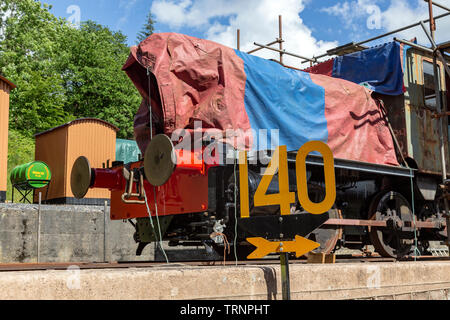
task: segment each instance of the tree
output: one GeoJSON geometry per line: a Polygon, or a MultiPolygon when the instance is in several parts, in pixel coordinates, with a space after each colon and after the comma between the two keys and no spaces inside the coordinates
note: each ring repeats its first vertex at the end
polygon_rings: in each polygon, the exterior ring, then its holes
{"type": "Polygon", "coordinates": [[[126,38],[121,32],[114,32],[105,27],[90,21],[83,23],[80,29],[73,28],[66,20],[54,17],[49,11],[51,7],[34,0],[0,0],[0,48],[0,73],[15,83],[18,87],[11,94],[10,128],[15,129],[28,136],[62,124],[75,118],[88,117],[95,117],[111,122],[120,128],[118,138],[133,138],[133,118],[141,100],[140,95],[121,68],[129,54],[126,38]]]}
{"type": "MultiPolygon", "coordinates": [[[[12,199],[12,185],[10,180],[10,176],[11,172],[16,166],[20,165],[34,161],[35,157],[35,141],[33,138],[23,134],[19,131],[13,129],[9,131],[8,148],[9,148],[7,164],[7,195],[6,199],[12,199]]],[[[27,197],[30,202],[32,197],[27,197]]]]}
{"type": "Polygon", "coordinates": [[[97,117],[112,123],[120,128],[118,135],[121,138],[133,138],[133,119],[141,100],[140,96],[131,81],[121,69],[130,52],[126,42],[126,37],[120,32],[113,32],[107,28],[92,21],[83,22],[79,30],[74,29],[63,39],[67,52],[60,60],[60,72],[62,76],[66,95],[66,110],[76,117],[97,117]]]}
{"type": "Polygon", "coordinates": [[[69,28],[64,21],[57,19],[48,11],[50,7],[31,0],[0,0],[0,11],[7,14],[2,15],[1,19],[0,64],[0,72],[16,84],[18,88],[12,92],[10,110],[10,127],[25,133],[30,136],[35,133],[63,123],[71,118],[64,108],[66,100],[63,84],[60,73],[55,69],[55,61],[58,54],[62,49],[58,40],[69,28]]]}
{"type": "Polygon", "coordinates": [[[137,38],[139,42],[143,41],[144,40],[154,33],[154,25],[156,22],[150,10],[147,16],[147,21],[144,25],[141,31],[138,33],[137,38]]]}

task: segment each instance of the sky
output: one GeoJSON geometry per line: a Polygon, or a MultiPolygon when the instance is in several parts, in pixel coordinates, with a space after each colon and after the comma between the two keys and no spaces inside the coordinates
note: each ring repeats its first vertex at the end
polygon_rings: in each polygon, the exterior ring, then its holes
{"type": "MultiPolygon", "coordinates": [[[[93,20],[116,31],[122,31],[128,38],[129,46],[137,44],[136,37],[146,20],[146,17],[150,9],[156,22],[154,32],[176,32],[214,41],[236,48],[236,30],[240,28],[241,40],[241,50],[246,51],[254,48],[253,42],[268,43],[278,38],[278,14],[283,16],[283,29],[284,49],[303,56],[310,57],[321,54],[334,47],[353,42],[361,41],[428,18],[428,4],[422,0],[244,0],[106,0],[42,0],[41,2],[53,5],[51,12],[57,16],[76,22],[79,17],[82,21],[93,20]]],[[[394,36],[409,40],[416,37],[419,44],[430,45],[423,31],[419,27],[366,44],[371,46],[392,40],[394,36]]],[[[449,40],[446,30],[450,30],[450,15],[436,21],[438,29],[436,33],[437,43],[449,40]]],[[[257,54],[267,58],[277,58],[275,53],[264,50],[257,54]]],[[[298,66],[300,62],[297,58],[286,58],[286,63],[298,66]]],[[[450,7],[450,0],[439,0],[438,3],[450,7]]],[[[435,16],[446,11],[435,7],[435,16]]]]}

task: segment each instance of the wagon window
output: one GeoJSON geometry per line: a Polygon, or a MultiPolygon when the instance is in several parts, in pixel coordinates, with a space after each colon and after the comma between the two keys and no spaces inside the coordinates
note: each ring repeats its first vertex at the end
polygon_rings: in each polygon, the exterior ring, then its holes
{"type": "MultiPolygon", "coordinates": [[[[424,84],[424,93],[425,105],[433,109],[436,109],[436,97],[435,90],[434,71],[433,64],[427,61],[423,61],[424,84]]],[[[438,67],[439,90],[441,90],[440,85],[440,70],[438,67]]]]}

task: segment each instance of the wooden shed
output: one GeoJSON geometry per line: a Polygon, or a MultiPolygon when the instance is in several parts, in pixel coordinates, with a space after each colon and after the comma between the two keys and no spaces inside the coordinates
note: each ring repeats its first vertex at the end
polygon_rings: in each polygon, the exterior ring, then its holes
{"type": "MultiPolygon", "coordinates": [[[[41,133],[35,135],[36,140],[35,153],[36,160],[43,161],[49,166],[52,173],[52,178],[49,187],[47,199],[47,203],[60,204],[74,204],[103,205],[105,200],[110,200],[110,192],[106,189],[93,189],[88,192],[84,199],[77,199],[73,196],[70,185],[71,170],[76,159],[80,156],[84,156],[88,158],[92,167],[101,168],[109,159],[110,164],[115,159],[116,145],[116,134],[119,129],[115,126],[103,120],[92,118],[83,118],[68,123],[41,133]]],[[[37,203],[39,191],[35,192],[35,201],[37,203]]],[[[46,193],[46,189],[41,190],[44,199],[46,193]]]]}
{"type": "Polygon", "coordinates": [[[2,76],[0,76],[0,203],[5,202],[6,199],[7,183],[8,176],[7,171],[8,147],[9,119],[9,101],[10,91],[17,87],[14,84],[2,76]]]}

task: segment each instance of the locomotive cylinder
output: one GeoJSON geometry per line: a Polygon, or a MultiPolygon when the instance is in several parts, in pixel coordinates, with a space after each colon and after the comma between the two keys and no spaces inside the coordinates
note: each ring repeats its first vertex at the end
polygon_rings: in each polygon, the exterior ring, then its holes
{"type": "Polygon", "coordinates": [[[96,168],[92,169],[93,173],[93,180],[91,184],[91,188],[106,188],[112,190],[121,189],[122,186],[121,181],[121,176],[117,170],[107,169],[103,169],[96,168]]]}

